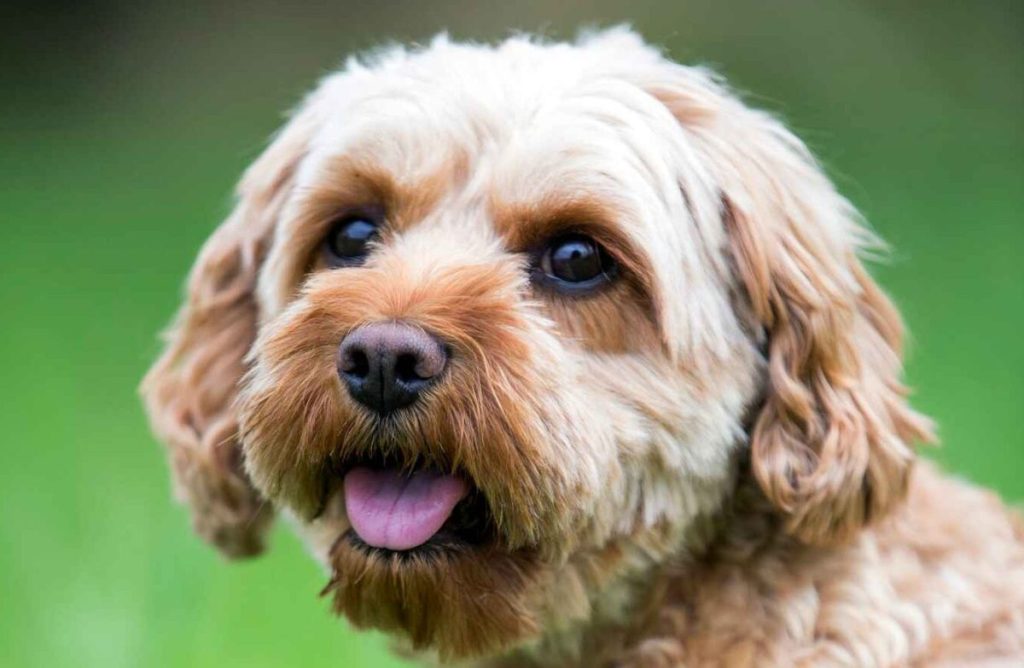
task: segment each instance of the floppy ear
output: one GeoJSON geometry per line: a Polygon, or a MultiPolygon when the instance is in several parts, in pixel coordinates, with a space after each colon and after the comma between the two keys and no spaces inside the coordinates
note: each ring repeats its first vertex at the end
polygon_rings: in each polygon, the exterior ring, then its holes
{"type": "Polygon", "coordinates": [[[857,255],[879,245],[851,206],[834,188],[800,140],[769,115],[748,108],[700,69],[679,67],[672,78],[651,87],[682,124],[718,187],[732,261],[747,302],[744,306],[765,335],[768,366],[764,402],[751,433],[751,467],[764,493],[784,517],[788,532],[806,542],[821,544],[844,540],[864,524],[880,516],[904,496],[914,456],[913,443],[932,439],[931,423],[909,407],[902,382],[902,323],[893,305],[867,273],[857,255]]]}
{"type": "Polygon", "coordinates": [[[254,292],[259,272],[293,176],[317,123],[309,102],[244,175],[239,186],[237,203],[233,212],[204,245],[189,277],[186,300],[166,338],[166,348],[143,380],[142,392],[154,432],[168,447],[176,496],[190,507],[195,531],[229,557],[252,556],[262,551],[264,535],[274,514],[269,504],[254,490],[244,470],[237,434],[238,424],[234,400],[246,368],[245,358],[255,338],[259,314],[254,292]]]}

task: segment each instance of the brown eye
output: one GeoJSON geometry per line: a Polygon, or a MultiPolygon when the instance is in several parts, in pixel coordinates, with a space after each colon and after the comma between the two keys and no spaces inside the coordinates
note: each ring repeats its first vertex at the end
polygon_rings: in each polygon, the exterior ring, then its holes
{"type": "Polygon", "coordinates": [[[325,253],[329,262],[333,266],[355,266],[363,263],[368,253],[368,245],[377,236],[379,224],[374,216],[354,215],[345,218],[334,225],[324,241],[325,253]]]}
{"type": "Polygon", "coordinates": [[[615,268],[614,262],[600,245],[589,237],[581,235],[572,235],[558,238],[551,242],[540,257],[539,268],[543,281],[556,288],[568,293],[585,293],[599,287],[609,281],[613,276],[615,268]]]}

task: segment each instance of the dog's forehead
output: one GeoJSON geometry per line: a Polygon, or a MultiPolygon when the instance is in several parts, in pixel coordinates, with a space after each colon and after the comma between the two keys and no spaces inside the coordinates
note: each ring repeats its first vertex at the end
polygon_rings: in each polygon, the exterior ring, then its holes
{"type": "Polygon", "coordinates": [[[412,186],[447,169],[448,183],[486,188],[512,202],[543,199],[547,195],[570,191],[620,196],[631,193],[644,199],[673,197],[677,190],[666,148],[666,135],[680,132],[667,110],[651,96],[610,68],[601,67],[602,53],[593,46],[519,44],[517,49],[441,44],[419,53],[384,62],[374,67],[349,69],[327,85],[331,93],[317,97],[325,120],[298,175],[300,185],[313,185],[328,165],[347,155],[412,186]]]}
{"type": "Polygon", "coordinates": [[[323,87],[331,92],[320,98],[330,109],[322,136],[329,142],[347,134],[346,124],[368,120],[407,124],[411,117],[421,120],[424,129],[435,130],[460,125],[473,131],[494,134],[527,126],[536,120],[537,113],[584,94],[593,94],[593,85],[624,79],[623,67],[610,67],[608,50],[594,45],[542,44],[512,40],[499,47],[454,44],[441,40],[425,49],[411,53],[398,49],[376,58],[368,67],[353,61],[342,71],[326,80],[323,87]]]}

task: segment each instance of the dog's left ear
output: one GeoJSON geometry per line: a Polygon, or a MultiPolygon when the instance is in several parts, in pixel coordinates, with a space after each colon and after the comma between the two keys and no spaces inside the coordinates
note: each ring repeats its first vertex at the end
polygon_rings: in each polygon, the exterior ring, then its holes
{"type": "Polygon", "coordinates": [[[227,556],[237,558],[261,553],[265,534],[273,515],[272,507],[254,488],[244,469],[238,434],[238,419],[235,401],[246,367],[246,357],[257,333],[259,311],[255,295],[257,279],[298,165],[319,122],[314,95],[244,174],[238,188],[238,201],[232,213],[207,240],[189,276],[186,299],[168,335],[166,348],[144,378],[142,392],[154,432],[167,444],[176,496],[190,508],[195,531],[227,556]]]}
{"type": "Polygon", "coordinates": [[[648,87],[674,113],[717,187],[731,256],[748,319],[756,323],[765,339],[768,368],[764,403],[756,417],[751,436],[751,469],[768,499],[783,514],[788,532],[806,542],[820,544],[844,540],[869,521],[880,517],[904,496],[914,456],[913,443],[932,440],[931,423],[909,407],[902,382],[902,324],[896,309],[864,269],[857,255],[877,244],[852,206],[836,190],[799,139],[768,114],[748,108],[701,69],[678,67],[671,76],[648,87]]]}

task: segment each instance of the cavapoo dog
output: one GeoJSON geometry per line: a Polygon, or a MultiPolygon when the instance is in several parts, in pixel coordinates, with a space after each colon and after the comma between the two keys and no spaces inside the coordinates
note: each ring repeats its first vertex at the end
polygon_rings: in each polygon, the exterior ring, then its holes
{"type": "Polygon", "coordinates": [[[620,27],[557,45],[519,36],[492,47],[436,39],[426,47],[386,49],[326,77],[242,178],[236,208],[202,248],[165,351],[144,380],[143,392],[156,433],[168,444],[177,494],[191,507],[196,531],[231,558],[258,554],[274,512],[286,514],[330,575],[322,594],[355,626],[382,629],[407,653],[429,662],[509,666],[797,666],[1024,665],[1024,528],[994,495],[945,476],[915,457],[914,445],[932,439],[930,422],[909,407],[901,380],[901,321],[858,258],[878,246],[855,210],[834,188],[802,143],[772,116],[748,107],[708,70],[676,64],[620,27]]]}

